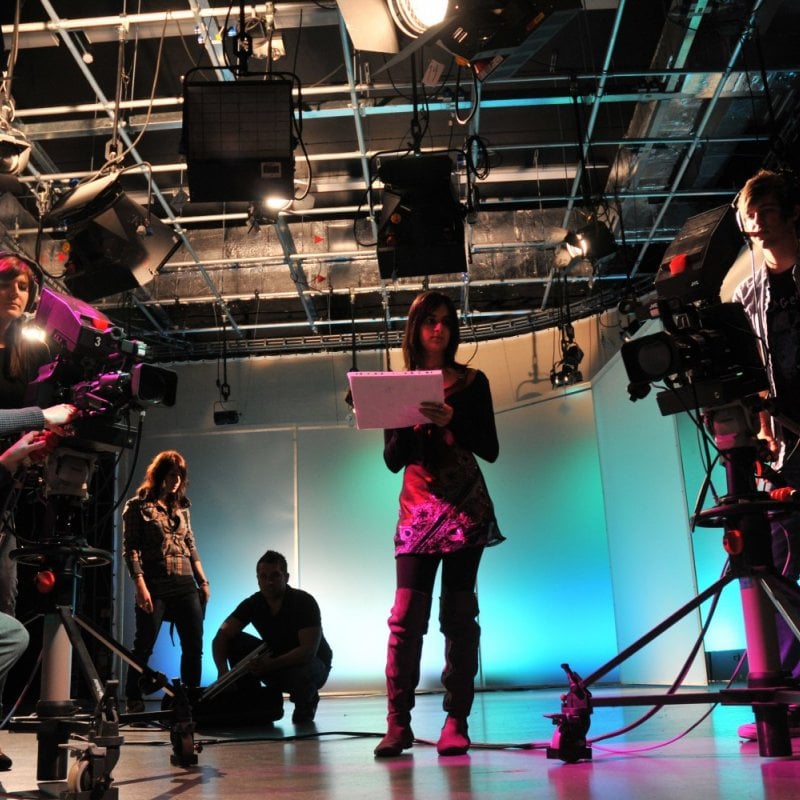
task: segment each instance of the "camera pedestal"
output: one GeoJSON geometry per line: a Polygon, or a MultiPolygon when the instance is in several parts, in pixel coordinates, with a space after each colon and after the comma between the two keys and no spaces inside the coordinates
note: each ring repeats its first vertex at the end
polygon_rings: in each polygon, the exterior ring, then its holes
{"type": "Polygon", "coordinates": [[[78,582],[84,569],[108,565],[113,559],[111,552],[88,546],[81,532],[81,512],[96,454],[60,447],[48,459],[46,478],[47,494],[45,537],[37,543],[15,549],[9,555],[20,564],[38,568],[47,595],[47,605],[44,616],[41,691],[34,716],[12,718],[11,727],[17,730],[36,731],[38,747],[37,780],[47,782],[66,781],[67,791],[61,796],[66,800],[117,800],[118,794],[111,773],[118,760],[123,739],[119,734],[120,719],[117,680],[101,681],[83,638],[82,631],[86,632],[140,673],[154,691],[160,687],[174,699],[170,711],[125,715],[124,720],[136,719],[169,718],[171,723],[172,765],[187,767],[197,763],[191,708],[183,684],[176,678],[172,683],[140,662],[133,654],[91,622],[73,613],[76,603],[78,582]],[[82,712],[70,698],[73,655],[77,661],[94,703],[91,713],[82,712]],[[70,768],[66,769],[69,750],[77,757],[70,768]],[[70,734],[81,732],[81,738],[70,742],[70,734]]]}
{"type": "MultiPolygon", "coordinates": [[[[780,667],[775,611],[779,612],[796,637],[800,640],[800,590],[777,575],[772,562],[770,530],[767,514],[787,506],[756,490],[754,467],[757,460],[758,418],[753,404],[739,401],[704,411],[705,421],[722,455],[726,472],[728,493],[721,504],[697,515],[696,522],[703,527],[724,527],[723,545],[730,559],[729,572],[584,680],[564,663],[570,689],[562,696],[561,713],[549,715],[556,729],[546,756],[570,763],[591,758],[591,742],[587,739],[592,708],[598,706],[648,705],[658,708],[664,705],[720,702],[725,705],[752,705],[756,720],[760,755],[775,757],[792,755],[787,712],[789,703],[800,703],[800,689],[780,667]],[[675,693],[594,698],[587,688],[735,581],[739,582],[750,671],[747,688],[703,693],[675,693]]],[[[688,663],[694,658],[703,640],[699,639],[688,663]]]]}

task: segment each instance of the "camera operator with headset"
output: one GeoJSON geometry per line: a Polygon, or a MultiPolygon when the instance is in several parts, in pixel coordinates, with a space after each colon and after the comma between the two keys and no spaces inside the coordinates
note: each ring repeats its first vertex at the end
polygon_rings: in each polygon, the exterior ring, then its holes
{"type": "MultiPolygon", "coordinates": [[[[10,410],[0,410],[0,437],[27,429],[31,429],[0,454],[0,506],[5,507],[13,489],[16,471],[25,461],[45,451],[49,443],[48,434],[41,431],[44,427],[57,434],[61,433],[61,426],[68,424],[76,413],[76,408],[66,403],[43,410],[35,407],[10,410]]],[[[25,651],[29,638],[26,628],[11,615],[0,611],[0,685],[5,682],[7,674],[25,651]]],[[[12,759],[0,750],[0,771],[8,771],[12,765],[12,759]]]]}
{"type": "MultiPolygon", "coordinates": [[[[769,379],[774,406],[771,412],[761,411],[761,436],[766,442],[775,460],[774,467],[783,485],[800,491],[800,362],[800,239],[797,234],[800,221],[800,185],[792,172],[760,170],[746,182],[734,202],[740,228],[751,250],[751,273],[736,288],[731,299],[742,304],[758,339],[769,379]],[[754,243],[760,250],[760,265],[753,249],[754,243]]],[[[773,561],[777,570],[787,579],[797,582],[800,577],[800,509],[793,513],[775,515],[770,521],[773,561]]],[[[800,643],[779,614],[777,624],[781,667],[795,679],[800,679],[800,643]]],[[[800,708],[789,706],[789,722],[792,736],[800,736],[800,708]]],[[[750,723],[739,727],[739,737],[756,740],[756,724],[750,723]]]]}
{"type": "MultiPolygon", "coordinates": [[[[0,251],[0,409],[19,409],[25,405],[25,393],[29,382],[36,377],[39,367],[51,360],[49,351],[45,343],[23,336],[23,322],[35,307],[42,281],[41,269],[32,261],[12,252],[0,251]]],[[[13,516],[4,502],[0,525],[0,611],[15,617],[18,594],[17,563],[8,555],[16,548],[15,521],[20,522],[20,509],[13,516]]],[[[5,680],[0,676],[0,718],[2,718],[2,697],[5,680]]],[[[5,438],[0,447],[11,443],[5,438]]]]}

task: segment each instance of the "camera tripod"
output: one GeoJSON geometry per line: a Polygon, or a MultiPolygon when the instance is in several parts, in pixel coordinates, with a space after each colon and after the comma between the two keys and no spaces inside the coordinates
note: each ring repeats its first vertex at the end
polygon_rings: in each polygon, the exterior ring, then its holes
{"type": "Polygon", "coordinates": [[[585,679],[563,663],[570,689],[562,696],[561,713],[549,715],[556,729],[546,756],[570,763],[591,758],[592,752],[587,738],[593,706],[604,706],[685,704],[719,702],[725,705],[751,705],[755,715],[760,755],[776,757],[792,755],[787,712],[788,704],[800,702],[800,689],[781,669],[777,639],[776,611],[780,614],[796,638],[800,639],[800,592],[795,585],[781,578],[773,566],[768,513],[786,509],[788,503],[772,500],[767,493],[757,491],[754,470],[757,459],[758,420],[752,402],[738,401],[704,411],[705,422],[721,454],[727,481],[727,492],[720,505],[697,514],[697,524],[703,527],[724,527],[723,546],[729,557],[729,568],[725,575],[585,679]],[[716,692],[593,698],[588,687],[720,592],[733,581],[739,582],[749,665],[748,686],[744,689],[728,689],[716,692]]]}
{"type": "Polygon", "coordinates": [[[45,585],[52,589],[47,593],[43,629],[41,691],[34,716],[13,718],[10,725],[14,730],[37,731],[37,780],[46,782],[67,780],[67,790],[63,800],[117,800],[118,794],[111,773],[117,762],[123,739],[119,734],[120,721],[169,717],[171,721],[172,764],[184,767],[197,763],[191,707],[184,687],[178,679],[169,682],[164,675],[151,670],[120,644],[87,619],[73,613],[76,603],[78,585],[83,569],[108,565],[112,560],[111,553],[88,545],[79,533],[82,502],[85,498],[88,478],[94,466],[94,455],[60,448],[49,457],[46,535],[39,542],[15,549],[9,555],[20,564],[39,568],[39,576],[46,575],[45,585]],[[140,673],[151,691],[161,688],[174,699],[169,711],[143,714],[119,715],[118,680],[101,681],[84,641],[82,631],[86,632],[140,673]],[[92,713],[81,713],[70,697],[73,654],[75,655],[94,704],[92,713]],[[67,772],[67,750],[77,757],[67,772]],[[80,731],[84,737],[71,744],[69,735],[80,731]]]}

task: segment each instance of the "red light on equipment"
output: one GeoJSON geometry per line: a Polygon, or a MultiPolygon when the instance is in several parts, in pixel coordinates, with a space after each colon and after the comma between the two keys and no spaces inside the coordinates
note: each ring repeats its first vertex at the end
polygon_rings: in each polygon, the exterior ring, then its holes
{"type": "Polygon", "coordinates": [[[35,577],[35,584],[38,591],[43,594],[49,593],[54,588],[56,581],[55,574],[50,570],[45,570],[37,573],[35,577]]]}

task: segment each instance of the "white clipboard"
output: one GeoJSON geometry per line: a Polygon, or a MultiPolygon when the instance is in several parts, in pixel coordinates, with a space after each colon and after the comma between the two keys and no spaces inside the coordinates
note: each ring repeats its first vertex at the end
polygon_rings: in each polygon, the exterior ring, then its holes
{"type": "Polygon", "coordinates": [[[348,376],[353,402],[357,429],[384,428],[398,428],[431,422],[418,411],[420,403],[425,401],[442,403],[444,399],[444,383],[442,370],[398,372],[349,372],[348,376]]]}

